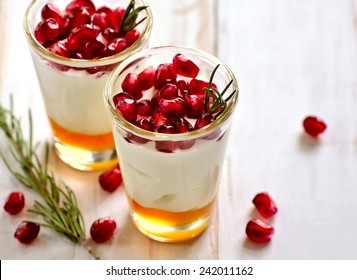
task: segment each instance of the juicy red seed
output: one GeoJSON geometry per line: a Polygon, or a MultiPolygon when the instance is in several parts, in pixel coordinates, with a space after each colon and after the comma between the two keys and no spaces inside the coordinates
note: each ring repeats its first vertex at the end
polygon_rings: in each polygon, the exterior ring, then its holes
{"type": "MultiPolygon", "coordinates": [[[[155,147],[158,151],[166,153],[172,153],[176,148],[176,142],[163,140],[165,141],[156,141],[155,143],[155,147]]],[[[173,126],[164,124],[157,128],[157,130],[156,130],[158,133],[175,134],[176,132],[173,126]]]]}
{"type": "Polygon", "coordinates": [[[159,109],[154,109],[156,110],[153,110],[151,118],[150,117],[151,122],[156,126],[154,127],[159,127],[166,124],[170,124],[170,122],[171,122],[169,117],[159,109]]]}
{"type": "Polygon", "coordinates": [[[151,101],[147,99],[143,99],[137,103],[137,113],[143,116],[150,116],[153,110],[153,107],[151,101]]]}
{"type": "Polygon", "coordinates": [[[176,82],[177,77],[172,64],[170,63],[163,63],[165,64],[160,64],[157,68],[155,72],[154,85],[155,89],[159,90],[166,84],[170,83],[175,84],[176,82]]]}
{"type": "Polygon", "coordinates": [[[102,55],[103,51],[105,47],[103,43],[97,40],[92,41],[87,43],[83,52],[85,59],[93,59],[100,58],[102,55]]]}
{"type": "Polygon", "coordinates": [[[113,192],[121,185],[122,181],[122,175],[118,164],[117,166],[112,169],[107,171],[103,173],[99,176],[99,183],[102,189],[108,192],[113,192]]]}
{"type": "Polygon", "coordinates": [[[40,226],[37,224],[33,222],[22,222],[17,228],[15,233],[14,236],[20,242],[24,244],[29,244],[34,241],[37,237],[39,233],[40,229],[40,226]]]}
{"type": "Polygon", "coordinates": [[[154,86],[155,68],[152,66],[148,66],[141,72],[138,75],[139,82],[141,86],[142,90],[147,90],[154,86]]]}
{"type": "Polygon", "coordinates": [[[158,100],[159,101],[162,99],[172,99],[178,97],[178,90],[176,85],[174,84],[169,83],[167,84],[166,84],[159,90],[157,94],[158,100]]]}
{"type": "Polygon", "coordinates": [[[93,222],[90,229],[90,234],[94,242],[98,243],[102,243],[106,242],[111,239],[116,229],[116,223],[113,218],[109,217],[104,217],[106,218],[101,218],[93,222]]]}
{"type": "Polygon", "coordinates": [[[139,99],[143,96],[142,90],[139,82],[137,74],[133,73],[128,73],[124,79],[121,85],[121,86],[123,90],[124,91],[128,93],[136,99],[138,100],[139,99]]]}
{"type": "Polygon", "coordinates": [[[104,56],[111,56],[121,52],[125,50],[128,46],[128,45],[125,39],[123,38],[114,38],[113,40],[109,41],[104,51],[104,56]]]}
{"type": "Polygon", "coordinates": [[[192,131],[193,129],[192,125],[184,118],[179,118],[172,121],[172,125],[177,133],[184,133],[192,131]]]}
{"type": "Polygon", "coordinates": [[[120,24],[123,16],[125,12],[125,9],[120,7],[113,9],[113,12],[110,17],[111,25],[113,26],[114,30],[119,31],[120,24]]]}
{"type": "Polygon", "coordinates": [[[47,42],[52,41],[56,39],[60,33],[60,26],[58,22],[54,19],[50,18],[40,22],[36,27],[34,33],[36,38],[39,42],[42,46],[43,45],[47,42]]]}
{"type": "Polygon", "coordinates": [[[184,101],[186,112],[188,118],[198,118],[203,114],[204,108],[204,101],[199,97],[195,95],[184,95],[183,99],[184,101]]]}
{"type": "Polygon", "coordinates": [[[56,5],[52,3],[48,3],[42,8],[41,13],[41,18],[44,20],[51,18],[55,19],[57,22],[61,22],[63,20],[60,9],[56,5]]]}
{"type": "Polygon", "coordinates": [[[136,106],[136,102],[134,99],[130,98],[123,98],[125,99],[120,99],[117,104],[116,107],[123,117],[128,121],[132,123],[133,123],[136,121],[137,117],[136,106]]]}
{"type": "Polygon", "coordinates": [[[98,26],[102,29],[108,28],[113,28],[112,22],[111,19],[113,12],[111,9],[105,6],[104,6],[100,8],[93,14],[93,21],[92,19],[93,24],[97,25],[98,26]]]}
{"type": "Polygon", "coordinates": [[[95,11],[95,6],[91,0],[73,0],[66,6],[65,10],[65,14],[68,16],[72,14],[76,11],[78,10],[87,9],[90,14],[92,15],[95,11]]]}
{"type": "Polygon", "coordinates": [[[137,29],[133,29],[131,30],[124,35],[124,40],[125,38],[129,46],[131,46],[133,44],[139,39],[141,34],[140,33],[137,29]]]}
{"type": "Polygon", "coordinates": [[[194,128],[195,129],[199,129],[204,127],[208,125],[214,121],[214,117],[210,114],[208,113],[204,113],[206,114],[201,115],[196,121],[194,128]]]}
{"type": "Polygon", "coordinates": [[[71,50],[77,50],[82,51],[85,47],[85,45],[89,42],[94,41],[100,32],[100,31],[99,27],[86,24],[80,27],[73,29],[68,38],[68,48],[71,50]]]}
{"type": "Polygon", "coordinates": [[[48,47],[48,50],[55,54],[59,55],[63,57],[70,57],[70,53],[67,47],[67,41],[65,40],[60,40],[62,41],[57,41],[48,47]]]}
{"type": "Polygon", "coordinates": [[[188,87],[186,81],[182,80],[178,80],[176,85],[177,85],[178,92],[177,93],[178,96],[181,97],[186,96],[184,95],[188,94],[188,87]]]}
{"type": "Polygon", "coordinates": [[[276,214],[277,212],[277,208],[275,203],[272,199],[267,192],[263,192],[257,194],[252,201],[259,213],[265,218],[269,218],[276,214]]]}
{"type": "Polygon", "coordinates": [[[113,102],[115,106],[117,106],[119,101],[120,100],[127,99],[125,98],[132,99],[133,99],[133,97],[127,93],[125,92],[121,92],[113,96],[113,102]]]}
{"type": "Polygon", "coordinates": [[[110,41],[116,38],[117,36],[117,32],[112,28],[109,27],[104,29],[103,28],[102,35],[106,41],[110,41]]]}
{"type": "Polygon", "coordinates": [[[259,243],[265,243],[270,241],[274,233],[274,228],[268,224],[258,219],[253,219],[248,222],[248,223],[246,227],[246,233],[249,239],[254,242],[259,243]]]}
{"type": "Polygon", "coordinates": [[[168,99],[170,100],[165,99],[161,99],[159,102],[159,106],[160,108],[167,116],[175,118],[180,118],[184,116],[185,116],[185,107],[183,99],[179,97],[178,97],[174,99],[168,99]]]}
{"type": "Polygon", "coordinates": [[[316,137],[322,133],[326,130],[327,126],[323,121],[315,116],[309,116],[305,118],[303,122],[303,126],[306,133],[313,137],[316,137]]]}
{"type": "Polygon", "coordinates": [[[136,120],[135,125],[138,127],[145,130],[150,131],[154,131],[154,126],[149,120],[145,119],[141,119],[137,121],[136,120]]]}
{"type": "Polygon", "coordinates": [[[177,74],[187,77],[194,78],[198,75],[199,71],[199,67],[193,62],[184,55],[182,54],[176,54],[173,59],[173,66],[177,74]]]}
{"type": "MultiPolygon", "coordinates": [[[[204,88],[207,88],[209,84],[208,82],[201,80],[197,79],[193,79],[189,82],[188,87],[189,94],[198,95],[203,101],[205,97],[205,92],[204,88]]],[[[211,87],[216,88],[217,88],[215,84],[212,84],[211,87]]]]}
{"type": "Polygon", "coordinates": [[[72,14],[69,16],[69,20],[71,29],[73,29],[77,27],[79,27],[86,24],[90,24],[92,20],[91,21],[91,16],[88,11],[89,10],[83,9],[79,10],[77,10],[72,14]]]}
{"type": "Polygon", "coordinates": [[[22,192],[13,192],[11,193],[10,193],[6,200],[4,207],[4,210],[10,214],[13,215],[15,215],[21,212],[23,209],[25,205],[25,198],[22,192]]]}

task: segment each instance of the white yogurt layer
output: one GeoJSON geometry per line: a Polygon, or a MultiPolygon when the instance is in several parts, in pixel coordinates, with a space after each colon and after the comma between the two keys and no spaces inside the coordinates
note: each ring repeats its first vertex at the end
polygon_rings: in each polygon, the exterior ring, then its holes
{"type": "Polygon", "coordinates": [[[118,156],[123,176],[124,184],[127,194],[138,203],[142,206],[152,208],[175,212],[194,210],[203,207],[212,201],[216,197],[218,183],[224,158],[228,137],[227,132],[220,141],[212,140],[196,140],[195,145],[189,149],[185,150],[176,149],[173,153],[165,153],[157,151],[154,146],[154,142],[151,141],[143,145],[127,142],[120,134],[118,126],[114,132],[116,136],[118,156]]]}
{"type": "Polygon", "coordinates": [[[79,133],[96,135],[111,132],[111,122],[105,107],[103,99],[103,93],[104,87],[108,74],[99,75],[95,74],[91,75],[84,70],[75,70],[71,69],[67,71],[60,71],[41,61],[38,57],[34,57],[34,65],[36,70],[42,92],[47,113],[50,118],[63,128],[79,133]]]}

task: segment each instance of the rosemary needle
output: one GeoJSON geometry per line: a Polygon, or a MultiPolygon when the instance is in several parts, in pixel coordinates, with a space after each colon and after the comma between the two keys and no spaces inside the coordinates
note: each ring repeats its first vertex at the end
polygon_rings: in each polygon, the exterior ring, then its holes
{"type": "Polygon", "coordinates": [[[86,248],[89,253],[96,259],[100,259],[89,246],[86,241],[85,226],[83,216],[78,206],[75,194],[71,188],[63,183],[59,184],[56,180],[53,173],[48,170],[49,146],[46,142],[44,160],[43,164],[35,152],[40,143],[33,143],[33,126],[31,112],[29,110],[29,135],[28,140],[25,139],[20,121],[14,114],[12,97],[10,100],[10,109],[6,109],[0,103],[0,128],[4,132],[9,144],[10,154],[18,165],[18,168],[13,168],[4,154],[0,151],[0,157],[4,162],[10,172],[22,185],[35,191],[42,198],[43,202],[35,201],[33,209],[27,210],[43,217],[44,223],[37,223],[42,226],[50,228],[73,242],[86,248]]]}

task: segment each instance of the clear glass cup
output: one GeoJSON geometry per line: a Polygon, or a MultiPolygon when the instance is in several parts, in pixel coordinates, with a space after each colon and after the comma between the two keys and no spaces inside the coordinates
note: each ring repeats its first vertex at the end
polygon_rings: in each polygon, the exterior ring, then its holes
{"type": "Polygon", "coordinates": [[[125,188],[130,207],[131,215],[133,222],[140,231],[154,240],[166,242],[177,242],[187,240],[197,236],[205,230],[209,224],[217,196],[219,181],[225,156],[233,114],[238,101],[238,86],[235,76],[225,63],[210,54],[197,50],[179,46],[167,46],[143,50],[124,61],[111,74],[106,85],[104,95],[105,103],[113,124],[113,128],[117,151],[125,188]],[[228,92],[237,92],[229,101],[227,107],[215,121],[205,127],[185,133],[175,134],[158,133],[144,130],[127,121],[117,110],[113,102],[113,96],[122,91],[121,84],[127,73],[139,73],[148,66],[152,66],[156,68],[159,64],[172,62],[173,57],[180,52],[196,63],[200,70],[197,79],[208,81],[215,66],[220,64],[212,82],[222,91],[231,80],[232,82],[228,92]],[[171,152],[164,152],[157,147],[170,147],[171,152]]]}
{"type": "MultiPolygon", "coordinates": [[[[117,159],[111,125],[102,99],[105,82],[113,68],[125,59],[142,49],[147,48],[152,27],[152,13],[149,7],[139,14],[138,21],[144,17],[147,19],[136,27],[141,34],[140,38],[128,48],[118,54],[98,59],[76,59],[68,58],[54,54],[41,45],[34,36],[35,27],[41,21],[41,8],[48,3],[55,3],[62,12],[71,0],[35,0],[30,3],[24,18],[24,29],[30,48],[46,111],[53,134],[55,151],[63,161],[74,168],[82,170],[98,170],[112,167],[117,163],[117,159]]],[[[119,6],[126,8],[129,2],[128,0],[119,1],[115,0],[92,0],[96,7],[106,6],[113,9],[119,6]]],[[[135,0],[135,7],[142,6],[148,6],[146,0],[135,0]]]]}

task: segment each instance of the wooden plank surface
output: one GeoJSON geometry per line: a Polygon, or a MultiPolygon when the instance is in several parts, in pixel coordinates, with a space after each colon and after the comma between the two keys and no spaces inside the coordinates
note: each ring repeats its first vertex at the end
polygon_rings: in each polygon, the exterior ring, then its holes
{"type": "MultiPolygon", "coordinates": [[[[180,244],[164,244],[149,240],[138,232],[130,221],[123,189],[111,194],[104,193],[98,186],[98,172],[87,173],[76,171],[66,166],[52,153],[50,165],[60,179],[71,185],[76,192],[88,227],[94,219],[103,216],[114,216],[120,229],[111,242],[103,245],[93,245],[103,259],[357,259],[356,223],[357,203],[357,77],[356,54],[357,0],[341,0],[288,1],[280,0],[208,0],[182,1],[148,0],[154,13],[154,27],[150,45],[187,45],[215,54],[229,65],[236,75],[240,86],[240,101],[236,112],[217,205],[212,224],[206,232],[196,240],[180,244]],[[255,194],[261,191],[268,191],[278,203],[279,213],[269,222],[277,229],[272,242],[262,246],[247,241],[244,231],[249,218],[259,217],[251,202],[255,194]],[[328,129],[318,141],[303,134],[301,123],[307,114],[316,114],[326,121],[328,129]]],[[[50,133],[30,55],[22,29],[22,17],[29,1],[17,1],[1,0],[0,5],[0,32],[2,39],[0,46],[0,99],[6,105],[13,92],[17,114],[26,119],[28,106],[34,111],[35,138],[44,142],[50,139],[50,133]]],[[[28,214],[12,217],[0,210],[0,259],[90,259],[86,252],[48,230],[42,228],[40,237],[32,246],[21,246],[12,236],[16,227],[28,214]]],[[[4,165],[0,162],[0,201],[4,201],[8,193],[22,188],[10,175],[4,165]]],[[[0,149],[8,154],[5,138],[0,133],[0,149]]],[[[25,190],[29,207],[37,195],[25,190]]]]}

